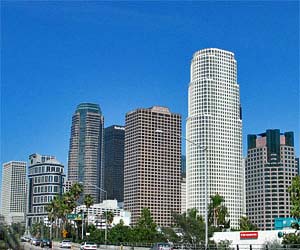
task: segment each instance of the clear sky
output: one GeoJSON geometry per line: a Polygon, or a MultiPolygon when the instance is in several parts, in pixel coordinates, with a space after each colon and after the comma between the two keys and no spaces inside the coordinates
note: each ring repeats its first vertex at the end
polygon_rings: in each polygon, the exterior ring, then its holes
{"type": "Polygon", "coordinates": [[[156,2],[119,2],[37,1],[33,2],[1,1],[1,14],[1,163],[12,160],[28,161],[28,154],[35,153],[55,155],[59,161],[67,165],[71,118],[77,105],[82,102],[93,102],[99,104],[105,117],[105,126],[116,124],[124,125],[125,113],[140,107],[150,107],[154,105],[168,106],[172,112],[183,114],[183,133],[185,133],[185,120],[187,116],[187,104],[190,63],[193,53],[198,50],[209,47],[216,47],[234,52],[238,65],[238,82],[240,86],[243,112],[243,127],[244,155],[246,151],[246,138],[248,133],[260,133],[270,128],[278,128],[284,131],[294,131],[298,156],[299,153],[299,1],[270,2],[156,2]]]}

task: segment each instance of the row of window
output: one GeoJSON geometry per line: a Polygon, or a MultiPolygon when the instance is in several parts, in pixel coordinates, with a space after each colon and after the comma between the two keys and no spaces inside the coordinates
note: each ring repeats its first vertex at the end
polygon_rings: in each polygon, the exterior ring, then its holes
{"type": "Polygon", "coordinates": [[[60,185],[43,185],[45,186],[40,186],[34,187],[33,193],[35,194],[44,193],[59,193],[59,189],[60,185]]]}
{"type": "Polygon", "coordinates": [[[33,166],[29,168],[29,173],[30,175],[44,173],[48,173],[52,172],[59,173],[63,173],[63,167],[61,166],[33,166]]]}

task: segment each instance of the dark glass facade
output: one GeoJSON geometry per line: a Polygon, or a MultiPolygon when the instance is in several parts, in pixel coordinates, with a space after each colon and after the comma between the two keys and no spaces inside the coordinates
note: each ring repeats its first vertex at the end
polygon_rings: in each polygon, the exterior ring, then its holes
{"type": "Polygon", "coordinates": [[[184,179],[186,176],[186,157],[187,156],[183,155],[181,157],[181,175],[184,179]]]}
{"type": "Polygon", "coordinates": [[[71,133],[68,166],[68,180],[72,182],[82,182],[84,185],[84,194],[92,194],[95,203],[103,200],[104,194],[95,187],[104,188],[103,154],[104,154],[103,147],[104,119],[102,115],[101,110],[98,104],[87,103],[83,103],[78,105],[74,115],[73,114],[71,133]]]}
{"type": "Polygon", "coordinates": [[[105,129],[104,135],[105,161],[104,167],[105,175],[104,173],[105,179],[105,189],[107,192],[108,199],[115,199],[119,201],[119,202],[123,202],[124,196],[124,150],[125,130],[124,126],[113,125],[105,129]]]}

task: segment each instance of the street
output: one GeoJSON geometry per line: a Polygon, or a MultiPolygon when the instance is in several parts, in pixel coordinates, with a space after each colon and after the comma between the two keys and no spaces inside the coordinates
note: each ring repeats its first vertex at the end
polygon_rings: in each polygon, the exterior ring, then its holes
{"type": "MultiPolygon", "coordinates": [[[[23,247],[24,245],[24,250],[44,250],[42,249],[47,250],[51,248],[46,247],[42,248],[40,246],[36,246],[32,245],[29,243],[22,243],[23,247]]],[[[59,243],[57,242],[53,242],[52,248],[51,249],[56,250],[61,250],[63,249],[59,247],[59,243]]],[[[78,244],[73,244],[72,247],[72,249],[77,249],[75,250],[79,249],[78,244]]]]}

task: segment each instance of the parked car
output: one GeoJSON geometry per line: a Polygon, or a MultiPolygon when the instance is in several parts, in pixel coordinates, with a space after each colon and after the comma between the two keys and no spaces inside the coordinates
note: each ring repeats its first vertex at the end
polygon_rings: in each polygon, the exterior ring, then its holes
{"type": "Polygon", "coordinates": [[[43,249],[43,247],[47,247],[52,248],[52,241],[49,239],[43,239],[40,241],[40,245],[43,249]]]}
{"type": "Polygon", "coordinates": [[[173,249],[169,243],[156,243],[152,246],[151,250],[173,250],[173,249]]]}
{"type": "Polygon", "coordinates": [[[39,246],[40,244],[40,239],[35,238],[31,238],[31,242],[30,240],[31,244],[32,245],[39,246]]]}
{"type": "Polygon", "coordinates": [[[21,242],[30,242],[31,238],[30,240],[30,237],[26,236],[22,236],[21,238],[21,242]]]}
{"type": "Polygon", "coordinates": [[[95,250],[97,249],[97,245],[95,243],[91,242],[83,242],[80,247],[81,250],[95,250]]]}
{"type": "Polygon", "coordinates": [[[60,243],[60,247],[63,248],[71,248],[72,246],[72,242],[69,240],[64,240],[60,243]]]}

